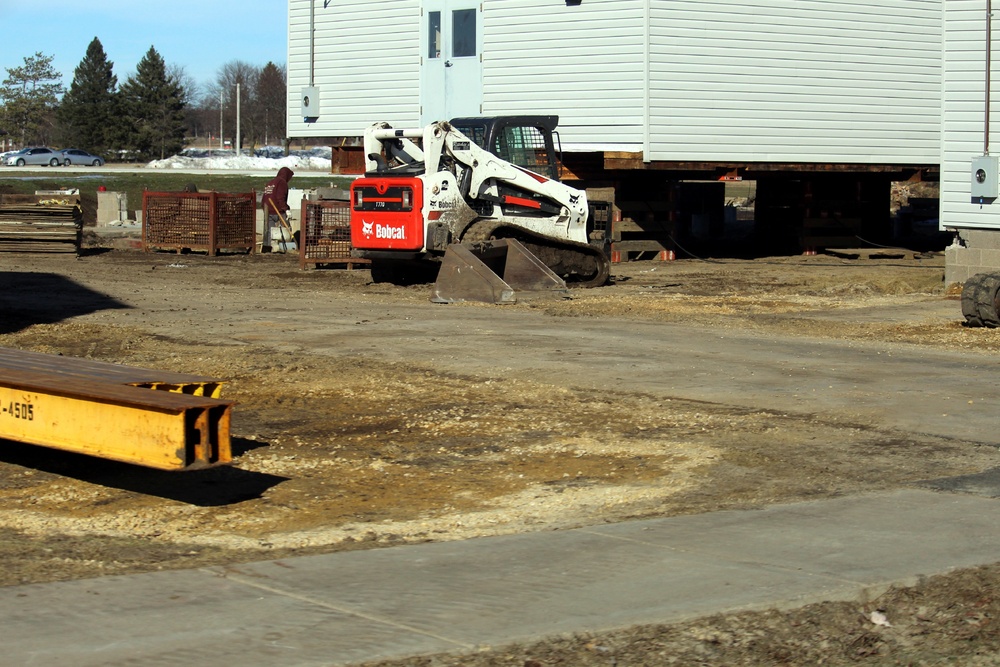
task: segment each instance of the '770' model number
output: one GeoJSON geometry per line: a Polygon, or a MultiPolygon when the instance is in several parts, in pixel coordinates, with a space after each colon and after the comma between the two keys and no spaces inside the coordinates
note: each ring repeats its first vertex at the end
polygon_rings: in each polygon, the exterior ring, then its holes
{"type": "Polygon", "coordinates": [[[4,415],[10,417],[32,421],[34,417],[33,405],[28,403],[14,402],[10,402],[6,404],[0,404],[0,415],[4,415]]]}

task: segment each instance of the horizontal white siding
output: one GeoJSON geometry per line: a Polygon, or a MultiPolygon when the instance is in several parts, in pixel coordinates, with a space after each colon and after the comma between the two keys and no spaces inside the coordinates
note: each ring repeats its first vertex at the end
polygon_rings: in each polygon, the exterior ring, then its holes
{"type": "MultiPolygon", "coordinates": [[[[949,0],[945,3],[943,65],[944,69],[942,163],[941,168],[941,227],[1000,228],[1000,202],[982,205],[971,200],[971,161],[974,155],[982,155],[985,147],[985,71],[986,25],[984,0],[949,0]]],[[[991,154],[1000,154],[1000,113],[999,77],[993,73],[991,87],[991,154]]],[[[995,44],[992,50],[993,72],[997,72],[999,54],[995,44]]],[[[993,38],[1000,38],[1000,25],[994,25],[993,38]]]]}
{"type": "Polygon", "coordinates": [[[384,120],[398,126],[415,126],[419,125],[420,45],[420,0],[396,0],[374,3],[369,0],[333,0],[324,9],[323,3],[312,0],[289,0],[288,71],[289,75],[288,130],[290,137],[345,136],[360,136],[364,129],[376,121],[384,120]],[[309,26],[311,1],[315,8],[315,53],[314,82],[321,95],[319,120],[307,124],[302,120],[300,91],[309,84],[309,26]]]}
{"type": "MultiPolygon", "coordinates": [[[[942,0],[746,0],[740,4],[717,0],[584,0],[580,6],[568,7],[563,0],[483,0],[483,114],[558,114],[563,148],[643,151],[649,161],[936,164],[940,161],[942,0]]],[[[309,0],[289,0],[289,136],[357,136],[374,120],[387,120],[397,126],[420,124],[421,0],[334,0],[325,8],[317,1],[315,83],[322,93],[319,122],[305,125],[300,117],[300,90],[309,83],[309,0]]],[[[948,0],[949,7],[967,4],[964,0],[948,0]]],[[[961,75],[975,80],[974,67],[961,75]]]]}
{"type": "Polygon", "coordinates": [[[560,135],[564,149],[571,150],[581,144],[621,150],[641,150],[644,134],[645,69],[644,0],[586,0],[579,6],[569,7],[561,0],[484,0],[483,110],[485,114],[557,114],[560,118],[560,135]]]}
{"type": "Polygon", "coordinates": [[[935,164],[939,160],[941,0],[758,0],[739,3],[699,0],[651,0],[649,160],[820,163],[935,164]]]}

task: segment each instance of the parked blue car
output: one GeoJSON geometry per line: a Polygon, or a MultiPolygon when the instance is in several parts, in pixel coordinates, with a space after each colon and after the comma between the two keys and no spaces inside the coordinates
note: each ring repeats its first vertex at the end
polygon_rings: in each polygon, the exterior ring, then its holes
{"type": "Polygon", "coordinates": [[[100,166],[104,166],[105,160],[101,157],[80,149],[71,148],[60,151],[61,156],[61,163],[65,166],[77,165],[100,166]]]}

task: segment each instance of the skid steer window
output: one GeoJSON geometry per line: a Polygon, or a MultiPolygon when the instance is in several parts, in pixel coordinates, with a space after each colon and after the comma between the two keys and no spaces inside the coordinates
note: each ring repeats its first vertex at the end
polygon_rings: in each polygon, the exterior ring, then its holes
{"type": "Polygon", "coordinates": [[[453,126],[461,133],[472,140],[476,145],[485,150],[489,150],[489,148],[486,144],[485,134],[486,130],[485,126],[467,126],[463,127],[457,126],[453,126]]]}
{"type": "Polygon", "coordinates": [[[496,139],[496,154],[507,161],[550,178],[555,178],[543,134],[536,127],[526,126],[505,127],[496,139]]]}
{"type": "Polygon", "coordinates": [[[436,11],[428,13],[428,58],[433,60],[441,57],[441,12],[436,11]]]}
{"type": "Polygon", "coordinates": [[[458,57],[477,56],[476,19],[476,9],[465,9],[453,11],[452,19],[453,23],[452,30],[452,57],[458,57]]]}

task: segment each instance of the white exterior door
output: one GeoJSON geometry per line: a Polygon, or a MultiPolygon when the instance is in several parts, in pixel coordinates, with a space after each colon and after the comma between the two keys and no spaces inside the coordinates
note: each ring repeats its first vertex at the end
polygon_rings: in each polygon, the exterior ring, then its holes
{"type": "Polygon", "coordinates": [[[481,114],[482,94],[482,69],[481,58],[482,36],[482,15],[479,0],[426,0],[423,4],[421,95],[421,119],[423,124],[463,116],[475,116],[481,114]]]}

